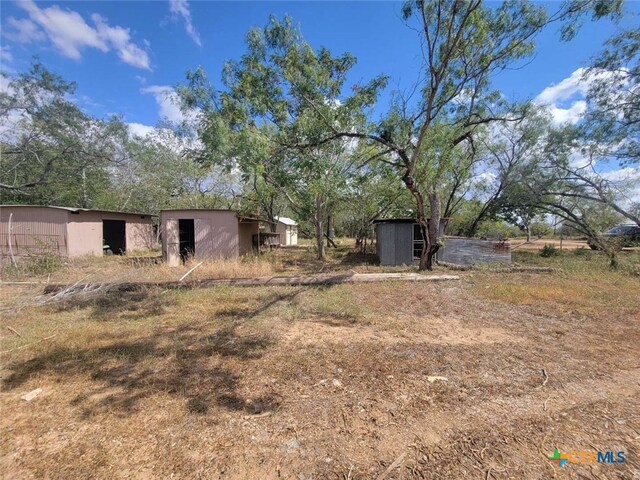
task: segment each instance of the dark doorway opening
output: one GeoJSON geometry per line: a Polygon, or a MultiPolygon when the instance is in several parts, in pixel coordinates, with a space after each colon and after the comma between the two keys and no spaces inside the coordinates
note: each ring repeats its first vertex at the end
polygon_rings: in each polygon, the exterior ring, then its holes
{"type": "Polygon", "coordinates": [[[103,220],[103,247],[104,253],[110,252],[116,255],[121,255],[125,253],[126,249],[126,222],[122,220],[103,220]]]}
{"type": "Polygon", "coordinates": [[[179,219],[179,237],[180,255],[183,262],[195,254],[195,234],[194,219],[179,219]]]}

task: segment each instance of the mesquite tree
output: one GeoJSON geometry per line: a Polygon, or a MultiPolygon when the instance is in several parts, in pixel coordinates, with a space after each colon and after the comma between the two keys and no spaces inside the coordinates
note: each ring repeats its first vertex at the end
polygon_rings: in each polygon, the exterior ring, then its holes
{"type": "Polygon", "coordinates": [[[548,22],[564,20],[563,37],[567,39],[573,35],[583,13],[592,10],[594,18],[619,13],[620,2],[577,0],[563,3],[553,15],[548,15],[544,7],[527,1],[508,1],[496,6],[487,5],[480,0],[439,0],[430,2],[414,0],[404,3],[403,16],[419,34],[423,76],[416,86],[421,100],[412,109],[410,99],[402,99],[393,106],[385,120],[367,131],[340,130],[327,123],[334,133],[329,139],[342,136],[359,138],[379,145],[396,158],[392,162],[415,201],[417,221],[425,241],[420,261],[420,269],[431,269],[438,247],[438,228],[441,215],[441,186],[452,166],[462,144],[467,143],[466,149],[474,149],[473,142],[477,132],[492,122],[514,117],[501,113],[501,96],[489,87],[493,75],[513,65],[534,51],[534,37],[548,22]]]}
{"type": "Polygon", "coordinates": [[[306,42],[288,17],[281,21],[273,17],[264,29],[251,29],[247,36],[247,51],[240,60],[227,62],[224,69],[224,88],[218,92],[210,85],[203,70],[188,73],[187,84],[178,89],[186,108],[198,108],[202,113],[199,134],[205,146],[205,157],[211,161],[224,163],[248,175],[259,171],[266,183],[281,190],[291,200],[291,209],[311,215],[316,231],[319,258],[324,258],[324,248],[320,246],[327,216],[339,190],[339,183],[345,181],[352,164],[349,155],[350,143],[340,138],[327,139],[334,129],[351,130],[366,120],[365,109],[375,103],[377,92],[387,81],[380,76],[367,85],[357,88],[348,96],[342,95],[347,73],[355,63],[355,58],[347,53],[334,57],[325,47],[315,50],[306,42]],[[313,195],[312,201],[303,194],[305,190],[313,195]]]}
{"type": "Polygon", "coordinates": [[[117,166],[119,155],[118,147],[126,135],[126,129],[118,119],[100,120],[86,114],[68,98],[75,92],[75,83],[67,81],[35,62],[28,71],[7,79],[9,87],[0,93],[0,189],[4,202],[58,204],[86,207],[93,206],[96,192],[108,188],[110,180],[107,168],[117,166]]]}
{"type": "Polygon", "coordinates": [[[544,26],[548,19],[544,8],[525,2],[506,2],[495,8],[484,5],[480,0],[441,0],[434,2],[414,1],[405,3],[402,16],[419,31],[424,76],[416,87],[421,95],[417,106],[411,107],[408,100],[398,101],[384,120],[373,131],[357,133],[333,130],[335,136],[353,136],[379,144],[395,157],[393,164],[416,203],[416,218],[425,241],[420,261],[420,269],[432,269],[435,255],[438,249],[438,228],[441,216],[441,187],[457,156],[462,155],[461,150],[473,149],[474,134],[485,125],[503,117],[498,111],[501,97],[490,89],[490,76],[532,53],[534,48],[532,37],[544,26]]]}
{"type": "Polygon", "coordinates": [[[582,127],[584,140],[589,141],[592,150],[602,157],[614,158],[626,165],[640,164],[640,30],[631,28],[607,40],[605,49],[596,58],[584,74],[584,79],[590,86],[587,97],[588,107],[582,127]]]}

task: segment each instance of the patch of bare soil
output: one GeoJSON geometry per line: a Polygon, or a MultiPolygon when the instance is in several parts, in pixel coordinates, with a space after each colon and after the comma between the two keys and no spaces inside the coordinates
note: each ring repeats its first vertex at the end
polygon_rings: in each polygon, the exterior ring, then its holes
{"type": "Polygon", "coordinates": [[[540,239],[536,239],[531,242],[527,243],[525,239],[515,239],[511,241],[512,248],[522,251],[537,251],[544,247],[544,245],[550,244],[559,249],[568,250],[574,250],[580,248],[588,249],[589,247],[586,241],[582,240],[567,239],[563,239],[562,242],[558,239],[551,239],[544,238],[540,239]]]}
{"type": "MultiPolygon", "coordinates": [[[[22,312],[6,319],[29,335],[33,315],[64,326],[59,338],[10,353],[3,359],[0,430],[0,468],[6,478],[334,478],[338,479],[381,478],[633,478],[640,475],[638,453],[640,430],[640,316],[640,298],[614,284],[585,311],[577,311],[558,296],[531,304],[505,295],[491,296],[496,276],[474,274],[455,284],[391,283],[322,287],[222,288],[185,292],[150,291],[135,298],[106,299],[22,312]],[[562,451],[625,451],[625,463],[575,463],[562,467],[548,459],[556,447],[562,451]],[[44,391],[30,403],[19,398],[37,387],[44,391]]],[[[502,281],[536,288],[535,282],[554,282],[554,277],[511,275],[502,281]]]]}

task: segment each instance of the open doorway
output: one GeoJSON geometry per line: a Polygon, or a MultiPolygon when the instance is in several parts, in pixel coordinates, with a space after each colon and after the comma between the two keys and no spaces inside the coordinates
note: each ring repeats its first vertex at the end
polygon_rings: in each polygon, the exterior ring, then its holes
{"type": "Polygon", "coordinates": [[[104,253],[110,252],[116,255],[121,255],[125,253],[126,249],[126,222],[122,220],[103,220],[103,247],[104,253]]]}
{"type": "Polygon", "coordinates": [[[180,256],[183,262],[195,254],[195,230],[194,219],[179,219],[178,223],[179,235],[180,256]]]}

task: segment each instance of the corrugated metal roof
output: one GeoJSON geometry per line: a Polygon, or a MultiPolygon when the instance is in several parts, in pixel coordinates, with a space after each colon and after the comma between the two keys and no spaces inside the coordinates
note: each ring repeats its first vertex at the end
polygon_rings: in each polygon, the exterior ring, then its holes
{"type": "Polygon", "coordinates": [[[76,213],[79,212],[93,212],[125,214],[134,215],[157,216],[152,214],[135,212],[116,211],[112,210],[93,209],[70,207],[59,206],[37,205],[0,205],[0,209],[5,208],[48,208],[64,210],[76,213]]]}
{"type": "Polygon", "coordinates": [[[241,222],[253,222],[272,223],[268,219],[262,218],[261,217],[243,216],[237,215],[238,220],[241,222]]]}
{"type": "MultiPolygon", "coordinates": [[[[417,222],[416,218],[389,218],[385,219],[377,219],[373,221],[374,224],[381,223],[417,223],[417,222]]],[[[443,222],[447,222],[449,221],[449,217],[441,217],[440,221],[443,222]]],[[[426,221],[430,220],[428,217],[426,221]]]]}
{"type": "Polygon", "coordinates": [[[293,219],[286,217],[280,217],[276,216],[275,219],[275,220],[286,225],[297,225],[297,221],[296,223],[293,219]]]}
{"type": "Polygon", "coordinates": [[[161,212],[178,211],[218,211],[231,212],[236,213],[236,211],[234,210],[229,209],[213,208],[168,208],[166,209],[162,209],[161,212]]]}

